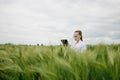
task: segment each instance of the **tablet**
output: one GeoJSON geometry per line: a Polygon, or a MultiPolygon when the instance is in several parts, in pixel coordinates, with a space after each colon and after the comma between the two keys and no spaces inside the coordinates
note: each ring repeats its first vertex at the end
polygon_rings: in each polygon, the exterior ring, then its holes
{"type": "Polygon", "coordinates": [[[62,39],[61,41],[63,45],[64,46],[68,46],[68,40],[66,39],[62,39]]]}

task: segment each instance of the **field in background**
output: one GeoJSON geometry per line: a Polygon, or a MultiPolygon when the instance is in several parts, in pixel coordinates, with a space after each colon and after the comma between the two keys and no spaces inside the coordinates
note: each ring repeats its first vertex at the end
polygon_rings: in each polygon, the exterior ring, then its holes
{"type": "Polygon", "coordinates": [[[120,44],[116,44],[106,45],[102,44],[91,46],[93,45],[89,45],[87,50],[83,54],[76,52],[70,48],[65,48],[61,46],[23,46],[13,45],[7,44],[9,45],[0,45],[0,80],[120,80],[120,44]]]}

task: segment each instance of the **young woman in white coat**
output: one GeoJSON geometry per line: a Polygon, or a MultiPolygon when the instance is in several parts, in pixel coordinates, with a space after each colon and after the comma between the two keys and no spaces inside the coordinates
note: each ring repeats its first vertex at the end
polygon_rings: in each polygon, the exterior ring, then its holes
{"type": "Polygon", "coordinates": [[[86,46],[84,42],[83,43],[82,31],[80,30],[76,30],[74,33],[74,40],[76,41],[73,47],[76,51],[83,52],[86,50],[86,46]]]}

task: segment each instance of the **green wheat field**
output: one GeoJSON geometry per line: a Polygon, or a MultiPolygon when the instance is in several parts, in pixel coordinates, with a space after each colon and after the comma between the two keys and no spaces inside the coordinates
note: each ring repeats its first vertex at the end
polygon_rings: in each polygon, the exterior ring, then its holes
{"type": "Polygon", "coordinates": [[[104,44],[92,45],[88,45],[87,49],[85,52],[81,53],[75,51],[69,47],[57,46],[42,46],[14,45],[10,44],[2,45],[1,43],[0,48],[0,80],[120,80],[120,44],[109,44],[111,45],[104,44]]]}

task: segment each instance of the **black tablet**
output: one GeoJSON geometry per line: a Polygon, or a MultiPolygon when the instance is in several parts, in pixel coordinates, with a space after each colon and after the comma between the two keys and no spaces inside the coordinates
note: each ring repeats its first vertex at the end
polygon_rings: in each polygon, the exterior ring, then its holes
{"type": "Polygon", "coordinates": [[[63,45],[64,46],[68,46],[68,40],[66,39],[62,39],[61,41],[63,45]]]}

